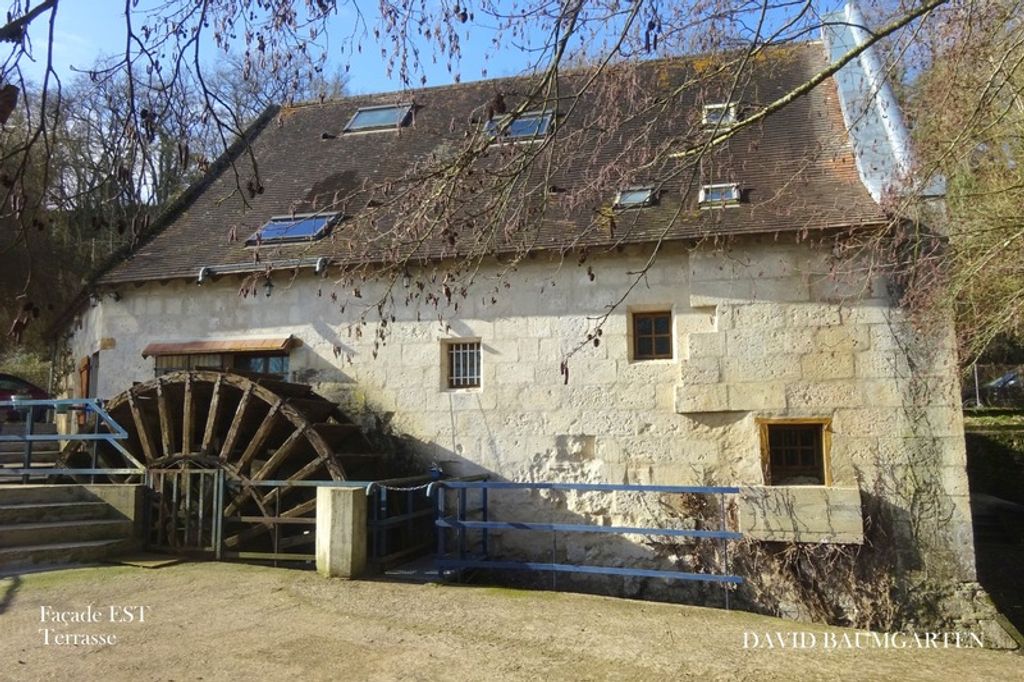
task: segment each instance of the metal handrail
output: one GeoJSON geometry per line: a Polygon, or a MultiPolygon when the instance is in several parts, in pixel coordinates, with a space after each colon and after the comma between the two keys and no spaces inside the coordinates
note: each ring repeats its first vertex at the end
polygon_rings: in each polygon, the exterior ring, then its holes
{"type": "MultiPolygon", "coordinates": [[[[428,486],[427,495],[434,498],[436,507],[437,547],[435,564],[442,579],[448,569],[458,573],[466,569],[496,569],[561,573],[579,573],[711,582],[726,586],[742,584],[743,578],[731,574],[727,542],[743,539],[741,533],[727,529],[725,496],[740,493],[739,487],[592,483],[439,480],[428,486]],[[496,521],[488,518],[488,492],[492,490],[552,490],[582,492],[628,492],[670,494],[691,494],[719,496],[720,527],[716,530],[622,526],[606,526],[594,524],[548,523],[521,521],[496,521]],[[501,530],[561,533],[582,533],[682,537],[716,541],[721,543],[724,571],[719,573],[698,573],[670,570],[656,570],[631,567],[599,566],[556,563],[553,555],[551,561],[519,561],[495,560],[488,555],[488,533],[501,530]],[[470,520],[467,493],[472,490],[480,491],[481,498],[482,520],[470,520]],[[477,556],[469,554],[466,531],[480,531],[482,552],[477,556]],[[448,489],[458,494],[457,507],[453,515],[447,514],[444,489],[448,489]],[[455,554],[450,556],[445,541],[445,529],[455,530],[455,554]]],[[[725,589],[725,606],[729,608],[729,591],[725,589]]]]}
{"type": "Polygon", "coordinates": [[[143,473],[145,466],[137,459],[118,441],[128,439],[128,433],[103,407],[102,401],[94,398],[73,398],[69,399],[16,399],[0,401],[0,409],[7,408],[23,411],[25,415],[24,434],[0,434],[0,442],[19,442],[25,444],[24,468],[0,470],[0,476],[21,476],[23,483],[27,483],[30,476],[47,475],[75,475],[117,474],[126,475],[143,473]],[[66,467],[32,468],[32,452],[34,443],[53,443],[68,442],[93,442],[93,466],[89,468],[70,468],[66,467]],[[95,431],[91,433],[70,433],[38,434],[34,433],[36,407],[44,407],[48,410],[82,412],[96,415],[95,431]],[[120,453],[134,467],[114,468],[95,467],[95,446],[100,442],[106,442],[120,453]],[[108,430],[104,433],[99,430],[101,425],[108,430]]]}

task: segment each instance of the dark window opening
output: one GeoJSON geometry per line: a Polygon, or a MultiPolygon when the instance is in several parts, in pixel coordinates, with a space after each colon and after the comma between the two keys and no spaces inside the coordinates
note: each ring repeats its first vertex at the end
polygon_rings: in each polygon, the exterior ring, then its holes
{"type": "Polygon", "coordinates": [[[773,424],[769,423],[762,426],[766,430],[767,460],[767,484],[772,485],[822,485],[826,483],[825,470],[824,423],[804,424],[773,424]]]}
{"type": "Polygon", "coordinates": [[[447,362],[447,387],[452,388],[475,388],[480,386],[481,380],[481,342],[468,342],[466,343],[448,343],[446,348],[447,362]]]}
{"type": "Polygon", "coordinates": [[[232,356],[234,370],[242,372],[274,376],[283,380],[287,380],[289,368],[289,357],[285,354],[263,354],[239,353],[232,356]]]}
{"type": "Polygon", "coordinates": [[[155,357],[155,375],[160,376],[171,372],[187,370],[214,370],[219,371],[232,370],[252,374],[268,375],[284,380],[288,380],[289,364],[289,355],[281,353],[225,353],[216,354],[163,355],[155,357]]]}
{"type": "Polygon", "coordinates": [[[671,312],[654,312],[652,313],[633,313],[633,360],[668,359],[673,358],[671,312]]]}

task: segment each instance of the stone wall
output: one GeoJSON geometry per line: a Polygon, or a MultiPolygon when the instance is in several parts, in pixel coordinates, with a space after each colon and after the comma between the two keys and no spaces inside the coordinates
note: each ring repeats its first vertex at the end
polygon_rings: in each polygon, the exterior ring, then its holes
{"type": "MultiPolygon", "coordinates": [[[[310,273],[276,276],[272,297],[238,298],[238,279],[227,277],[199,286],[192,281],[125,286],[84,313],[69,343],[74,360],[100,349],[99,395],[107,397],[153,375],[153,361],[140,353],[151,342],[296,335],[304,344],[290,355],[292,375],[366,418],[366,426],[386,424],[426,462],[436,461],[452,474],[487,472],[506,479],[758,486],[764,484],[758,422],[768,418],[818,418],[831,421],[828,483],[861,490],[865,512],[883,520],[896,564],[907,574],[928,575],[933,584],[948,586],[975,579],[953,337],[916,340],[878,278],[835,276],[826,252],[801,244],[749,238],[725,248],[668,246],[636,287],[603,322],[599,344],[581,343],[645,265],[648,253],[636,249],[591,259],[584,267],[540,257],[525,262],[499,283],[495,269],[481,272],[467,296],[439,309],[419,298],[396,306],[383,340],[376,335],[376,303],[383,290],[371,282],[361,287],[359,299],[310,273]],[[669,308],[673,314],[673,359],[636,361],[630,355],[630,314],[669,308]],[[483,351],[482,386],[477,389],[445,389],[441,342],[455,338],[481,340],[483,351]],[[564,357],[579,347],[569,360],[568,384],[558,369],[564,357]]],[[[552,495],[511,500],[554,518],[581,517],[596,523],[677,522],[682,510],[624,495],[611,498],[552,495]]],[[[569,560],[679,562],[676,550],[625,539],[614,542],[594,536],[560,548],[569,560]]]]}

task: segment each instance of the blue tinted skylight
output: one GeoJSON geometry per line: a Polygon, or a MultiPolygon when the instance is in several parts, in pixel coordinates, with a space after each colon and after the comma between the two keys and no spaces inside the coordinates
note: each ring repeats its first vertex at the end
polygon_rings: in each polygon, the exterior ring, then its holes
{"type": "MultiPolygon", "coordinates": [[[[548,134],[553,117],[553,111],[536,111],[522,114],[517,118],[509,122],[501,136],[501,140],[525,140],[543,137],[548,134]]],[[[485,124],[485,129],[491,136],[497,136],[499,131],[504,124],[504,120],[500,122],[492,119],[485,124]]]]}
{"type": "Polygon", "coordinates": [[[653,187],[643,187],[639,188],[630,188],[619,191],[616,196],[614,207],[619,209],[628,208],[634,208],[652,205],[655,201],[655,191],[653,187]]]}
{"type": "Polygon", "coordinates": [[[412,108],[412,104],[400,104],[359,108],[344,129],[346,132],[350,131],[384,129],[401,127],[406,121],[412,108]]]}
{"type": "Polygon", "coordinates": [[[327,214],[310,214],[273,217],[246,241],[247,246],[269,243],[283,243],[313,241],[321,238],[327,234],[340,217],[336,212],[327,214]]]}

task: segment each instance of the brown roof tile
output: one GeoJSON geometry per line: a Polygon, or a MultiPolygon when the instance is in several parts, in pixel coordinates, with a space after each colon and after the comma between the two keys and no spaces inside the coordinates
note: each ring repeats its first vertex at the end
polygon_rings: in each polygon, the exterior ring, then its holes
{"type": "MultiPolygon", "coordinates": [[[[252,142],[263,192],[247,198],[229,168],[213,179],[128,259],[112,267],[99,281],[107,283],[195,276],[200,267],[253,263],[255,250],[244,241],[272,216],[319,209],[340,201],[347,217],[329,238],[309,244],[260,248],[261,260],[326,256],[338,261],[411,253],[424,258],[444,257],[471,250],[494,252],[527,246],[550,248],[692,238],[704,235],[813,230],[881,222],[885,217],[859,180],[831,79],[778,113],[742,131],[704,158],[694,172],[685,172],[665,183],[657,206],[607,215],[616,189],[671,175],[680,165],[655,151],[656,146],[699,120],[700,101],[714,101],[713,85],[685,92],[665,116],[636,112],[652,104],[650,98],[691,77],[703,65],[696,59],[650,61],[635,67],[632,86],[616,85],[624,95],[616,101],[612,84],[600,83],[569,112],[559,111],[558,137],[523,182],[550,185],[567,190],[566,197],[581,187],[595,187],[589,202],[562,202],[555,196],[529,227],[469,244],[470,229],[457,237],[436,235],[416,246],[383,242],[372,249],[364,247],[398,218],[373,205],[384,183],[400,183],[411,168],[420,168],[467,145],[467,133],[482,126],[485,106],[499,90],[507,94],[510,108],[519,103],[516,93],[524,90],[524,80],[485,81],[399,93],[358,96],[284,109],[256,135],[252,142]],[[415,123],[398,131],[343,134],[344,127],[358,107],[415,100],[415,123]],[[737,208],[698,210],[695,194],[702,180],[740,183],[744,202],[737,208]],[[596,130],[610,100],[623,107],[614,130],[596,130]],[[657,164],[645,175],[635,169],[658,156],[657,164]],[[541,177],[539,168],[550,161],[552,175],[541,177]],[[598,168],[611,175],[595,178],[598,168]]],[[[818,43],[771,49],[741,84],[735,100],[745,107],[763,106],[826,68],[826,54],[818,43]]],[[[480,168],[494,167],[516,149],[495,145],[477,163],[480,168]]],[[[485,199],[471,197],[466,189],[463,217],[485,199]]],[[[566,92],[582,75],[563,76],[559,89],[566,92]]],[[[243,191],[249,166],[239,161],[243,191]]]]}

